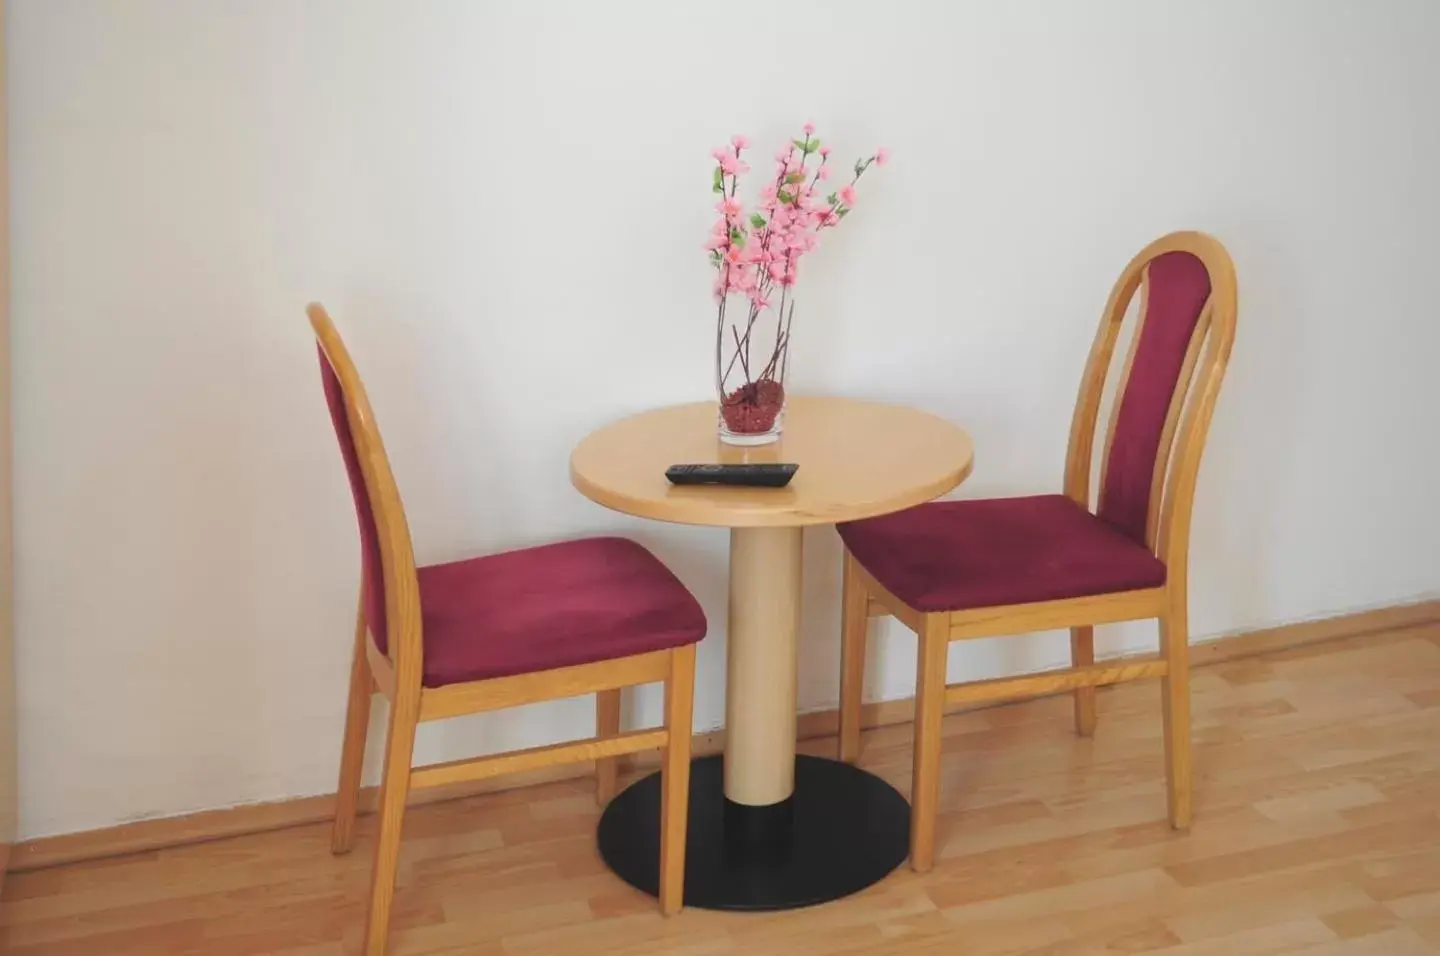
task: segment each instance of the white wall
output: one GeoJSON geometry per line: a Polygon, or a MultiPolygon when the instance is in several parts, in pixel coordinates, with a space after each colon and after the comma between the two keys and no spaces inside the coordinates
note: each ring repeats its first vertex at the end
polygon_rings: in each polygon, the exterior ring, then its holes
{"type": "MultiPolygon", "coordinates": [[[[602,530],[628,533],[654,548],[703,599],[713,627],[702,649],[697,727],[722,721],[725,534],[635,521],[589,504],[567,484],[567,453],[588,430],[633,410],[707,396],[712,316],[701,244],[710,219],[708,148],[740,130],[771,146],[802,120],[814,119],[844,157],[887,143],[896,158],[871,178],[857,213],[819,254],[803,282],[794,365],[800,388],[906,401],[949,415],[974,433],[979,463],[966,495],[1057,490],[1074,390],[1101,305],[1118,270],[1144,242],[1175,227],[1205,228],[1229,244],[1242,277],[1241,331],[1199,487],[1192,565],[1194,632],[1207,636],[1433,595],[1440,586],[1435,294],[1440,128],[1435,124],[1440,6],[1430,1],[791,3],[616,2],[12,0],[9,42],[13,205],[17,580],[23,837],[333,789],[358,558],[343,470],[325,417],[303,303],[320,298],[337,317],[370,384],[424,562],[602,530]]],[[[836,701],[837,543],[829,530],[809,535],[801,701],[812,710],[836,701]]],[[[426,729],[422,761],[589,732],[588,698],[426,729]]],[[[1059,662],[1064,648],[1054,637],[963,647],[951,667],[981,675],[1059,662]]],[[[879,643],[869,688],[889,698],[910,693],[914,643],[895,633],[879,643]]],[[[1139,628],[1106,634],[1110,650],[1154,638],[1139,628]]]]}

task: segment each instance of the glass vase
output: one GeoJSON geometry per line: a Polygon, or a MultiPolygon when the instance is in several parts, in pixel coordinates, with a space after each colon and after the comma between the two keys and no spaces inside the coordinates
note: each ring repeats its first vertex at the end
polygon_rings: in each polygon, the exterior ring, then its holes
{"type": "Polygon", "coordinates": [[[741,446],[765,445],[779,440],[783,427],[786,394],[785,377],[788,370],[789,315],[793,313],[793,302],[783,323],[776,309],[754,310],[743,296],[732,296],[718,318],[715,371],[718,405],[718,439],[727,444],[741,446]]]}

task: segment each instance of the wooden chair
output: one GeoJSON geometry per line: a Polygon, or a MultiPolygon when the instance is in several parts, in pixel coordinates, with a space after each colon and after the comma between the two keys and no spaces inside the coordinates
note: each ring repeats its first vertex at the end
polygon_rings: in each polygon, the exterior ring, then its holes
{"type": "Polygon", "coordinates": [[[1096,687],[1141,678],[1161,678],[1169,812],[1174,827],[1188,827],[1192,814],[1186,582],[1191,512],[1201,453],[1236,331],[1236,280],[1230,257],[1218,241],[1200,233],[1180,231],[1151,243],[1130,262],[1111,293],[1084,372],[1070,434],[1063,495],[935,502],[902,512],[838,526],[844,544],[840,755],[844,761],[858,758],[867,617],[892,614],[919,635],[912,800],[911,862],[922,873],[933,866],[943,711],[953,706],[1073,690],[1077,732],[1088,736],[1095,730],[1096,687]],[[947,685],[946,656],[950,641],[1062,628],[1071,628],[1072,668],[1032,675],[947,685]],[[1091,497],[1092,454],[1103,389],[1123,319],[1137,288],[1141,295],[1140,316],[1116,391],[1100,473],[1097,503],[1091,497]],[[1098,624],[1151,618],[1159,620],[1160,653],[1152,657],[1095,663],[1092,627],[1098,624]]]}
{"type": "Polygon", "coordinates": [[[362,577],[333,835],[333,852],[346,853],[352,845],[372,691],[384,693],[390,708],[365,951],[370,956],[383,955],[394,890],[404,811],[408,791],[570,762],[596,761],[600,802],[614,794],[617,756],[655,748],[663,751],[659,903],[666,915],[682,907],[696,642],[705,634],[706,622],[697,602],[669,570],[640,545],[621,538],[583,539],[416,569],[404,508],[364,388],[337,331],[322,306],[312,303],[307,312],[317,340],[324,388],[354,496],[362,546],[362,577]],[[416,768],[410,766],[417,723],[587,693],[597,693],[597,735],[592,739],[416,768]],[[655,681],[665,683],[665,723],[660,728],[619,733],[620,687],[655,681]]]}

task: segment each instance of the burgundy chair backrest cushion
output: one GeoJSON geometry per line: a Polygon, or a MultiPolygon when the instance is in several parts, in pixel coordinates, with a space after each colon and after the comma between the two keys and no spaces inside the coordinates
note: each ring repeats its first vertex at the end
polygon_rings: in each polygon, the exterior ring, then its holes
{"type": "Polygon", "coordinates": [[[1149,262],[1148,295],[1138,342],[1114,427],[1099,506],[1098,516],[1141,544],[1145,542],[1152,481],[1163,430],[1191,339],[1211,289],[1208,272],[1200,259],[1189,253],[1176,251],[1159,256],[1149,262]]]}
{"type": "Polygon", "coordinates": [[[324,388],[331,418],[342,453],[356,510],[361,542],[363,605],[366,622],[378,648],[386,652],[385,602],[383,574],[377,528],[354,441],[349,426],[342,385],[322,348],[318,350],[324,388]]]}

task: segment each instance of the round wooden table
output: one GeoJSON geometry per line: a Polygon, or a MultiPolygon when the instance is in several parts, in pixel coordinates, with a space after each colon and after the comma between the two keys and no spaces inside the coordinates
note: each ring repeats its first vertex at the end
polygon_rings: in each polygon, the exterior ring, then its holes
{"type": "MultiPolygon", "coordinates": [[[[872,517],[926,502],[954,488],[970,473],[973,443],[964,431],[938,417],[911,408],[840,398],[798,397],[789,399],[781,441],[767,446],[735,447],[718,442],[714,401],[678,406],[640,414],[598,430],[579,443],[571,457],[571,482],[587,497],[615,511],[663,521],[731,529],[725,756],[697,759],[692,768],[685,904],[718,909],[777,909],[804,906],[848,895],[884,877],[906,857],[909,807],[903,796],[877,777],[849,765],[795,754],[797,661],[803,527],[872,517]],[[800,467],[784,490],[670,485],[663,473],[671,464],[717,462],[794,462],[800,467]]],[[[659,780],[656,774],[634,783],[607,806],[598,831],[602,857],[627,882],[653,894],[658,886],[659,780]]]]}

